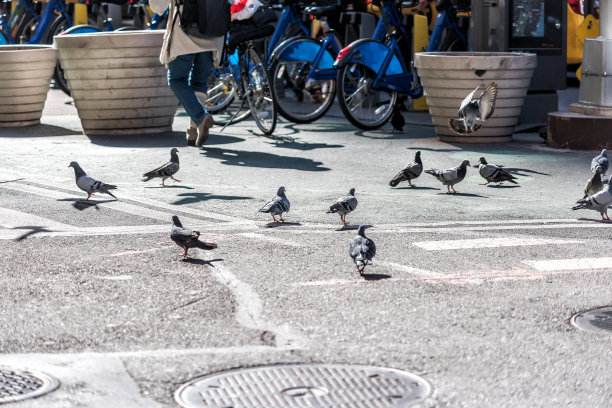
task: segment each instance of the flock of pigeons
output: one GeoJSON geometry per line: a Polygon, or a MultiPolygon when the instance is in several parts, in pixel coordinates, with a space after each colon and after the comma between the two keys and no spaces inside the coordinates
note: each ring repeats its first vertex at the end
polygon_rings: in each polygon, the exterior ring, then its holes
{"type": "MultiPolygon", "coordinates": [[[[477,131],[493,113],[498,89],[496,83],[491,83],[476,98],[476,94],[483,86],[478,86],[463,101],[458,112],[459,119],[453,118],[449,119],[449,127],[458,134],[468,134],[477,131]]],[[[601,177],[607,173],[609,165],[606,148],[593,159],[591,166],[592,175],[587,181],[583,196],[572,209],[588,209],[599,211],[603,219],[609,220],[607,209],[612,202],[612,181],[605,186],[601,177]]],[[[350,242],[349,253],[357,268],[357,272],[363,274],[365,267],[370,264],[376,253],[375,243],[365,235],[366,225],[360,225],[357,234],[350,242]]],[[[182,256],[187,257],[188,248],[197,248],[208,250],[217,248],[217,244],[200,240],[200,232],[184,227],[176,214],[172,219],[171,239],[184,250],[182,256]]],[[[87,201],[93,193],[104,193],[116,198],[110,190],[116,190],[116,186],[98,181],[87,175],[76,161],[69,164],[74,169],[77,186],[88,194],[87,201]]],[[[447,187],[447,194],[457,193],[454,186],[465,178],[470,161],[464,160],[459,166],[442,170],[432,169],[425,171],[447,187]]],[[[510,182],[516,184],[516,178],[500,166],[488,163],[484,157],[479,158],[480,163],[474,166],[479,169],[479,173],[486,182],[481,184],[510,182]]],[[[279,226],[284,220],[281,215],[289,211],[290,203],[286,195],[286,188],[281,186],[274,197],[258,211],[271,214],[274,223],[279,226]]],[[[174,148],[170,151],[170,161],[159,167],[143,174],[142,182],[156,178],[161,178],[163,187],[167,178],[180,182],[174,176],[179,170],[178,149],[174,148]]],[[[391,187],[396,187],[400,182],[407,181],[412,188],[416,186],[411,182],[423,173],[421,152],[417,150],[414,160],[402,169],[389,183],[391,187]]],[[[326,212],[340,215],[342,225],[347,226],[346,216],[357,208],[358,201],[355,196],[355,189],[351,188],[347,195],[339,198],[326,212]]]]}

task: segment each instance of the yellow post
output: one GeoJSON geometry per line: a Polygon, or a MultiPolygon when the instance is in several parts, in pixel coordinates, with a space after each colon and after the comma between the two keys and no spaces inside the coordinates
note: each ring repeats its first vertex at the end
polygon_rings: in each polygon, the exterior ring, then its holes
{"type": "MultiPolygon", "coordinates": [[[[413,41],[413,48],[415,52],[422,52],[426,51],[429,43],[428,30],[428,22],[427,17],[423,15],[415,14],[413,28],[414,32],[413,41]]],[[[413,100],[413,109],[416,111],[424,111],[428,110],[428,107],[425,95],[413,100]]]]}
{"type": "Polygon", "coordinates": [[[18,3],[18,0],[12,0],[11,3],[11,15],[14,12],[16,7],[18,3]]]}
{"type": "Polygon", "coordinates": [[[88,19],[87,6],[86,4],[79,1],[74,4],[74,9],[73,24],[75,25],[88,24],[88,19]]]}

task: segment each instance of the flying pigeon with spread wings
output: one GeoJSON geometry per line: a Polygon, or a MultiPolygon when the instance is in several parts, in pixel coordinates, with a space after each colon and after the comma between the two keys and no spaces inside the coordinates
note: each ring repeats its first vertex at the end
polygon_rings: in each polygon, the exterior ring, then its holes
{"type": "Polygon", "coordinates": [[[470,134],[480,129],[486,120],[490,118],[494,111],[496,98],[498,91],[498,87],[494,81],[485,88],[478,98],[475,98],[476,93],[483,87],[480,85],[469,94],[462,102],[458,112],[459,119],[455,118],[449,118],[448,123],[451,130],[458,134],[470,134]]]}

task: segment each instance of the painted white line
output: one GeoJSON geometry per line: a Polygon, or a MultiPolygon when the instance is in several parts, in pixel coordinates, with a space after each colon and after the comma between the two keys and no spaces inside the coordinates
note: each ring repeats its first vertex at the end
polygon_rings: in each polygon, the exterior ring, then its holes
{"type": "Polygon", "coordinates": [[[20,229],[20,227],[28,226],[49,229],[63,229],[65,230],[74,228],[72,226],[45,218],[31,214],[15,210],[0,207],[0,227],[9,228],[18,228],[19,235],[22,235],[27,232],[27,229],[20,229]]]}
{"type": "Polygon", "coordinates": [[[378,261],[377,263],[382,266],[385,266],[402,272],[406,272],[413,275],[424,277],[428,277],[435,278],[444,277],[444,274],[412,267],[410,266],[384,261],[378,261]]]}
{"type": "Polygon", "coordinates": [[[298,247],[304,247],[305,245],[292,241],[285,239],[259,234],[253,233],[240,233],[238,235],[254,239],[266,241],[274,243],[285,246],[298,247]]]}
{"type": "Polygon", "coordinates": [[[132,276],[130,275],[126,275],[106,276],[102,276],[99,275],[95,276],[95,278],[103,280],[107,280],[120,281],[132,280],[132,276]]]}
{"type": "Polygon", "coordinates": [[[250,285],[239,280],[230,270],[223,266],[217,264],[214,268],[210,268],[211,274],[222,284],[230,289],[237,301],[236,321],[243,326],[251,329],[268,331],[274,334],[276,347],[296,349],[301,348],[305,343],[305,339],[301,336],[297,334],[286,324],[280,326],[264,320],[263,316],[263,303],[260,297],[250,285]]]}
{"type": "Polygon", "coordinates": [[[553,239],[537,238],[515,237],[503,237],[499,238],[491,237],[492,238],[470,239],[449,240],[431,241],[413,242],[413,245],[428,251],[447,250],[485,248],[508,247],[547,245],[555,245],[581,243],[583,241],[577,240],[553,239]]]}
{"type": "Polygon", "coordinates": [[[171,248],[175,248],[177,246],[171,245],[173,246],[168,245],[168,246],[139,250],[133,250],[116,253],[114,253],[107,256],[116,257],[118,257],[132,255],[137,255],[145,253],[150,253],[154,252],[161,251],[171,248]]]}
{"type": "Polygon", "coordinates": [[[525,260],[522,262],[540,271],[565,271],[578,270],[601,269],[605,269],[612,270],[612,257],[602,257],[600,258],[578,258],[568,259],[546,260],[525,260]]]}

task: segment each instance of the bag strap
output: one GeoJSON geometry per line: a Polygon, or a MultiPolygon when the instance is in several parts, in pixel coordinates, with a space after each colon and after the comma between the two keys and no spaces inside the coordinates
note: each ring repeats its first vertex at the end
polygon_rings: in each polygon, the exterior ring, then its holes
{"type": "MultiPolygon", "coordinates": [[[[181,0],[175,0],[174,3],[175,13],[174,13],[172,22],[171,27],[171,34],[174,32],[175,25],[176,23],[177,17],[180,17],[180,10],[181,0]]],[[[170,38],[168,39],[167,46],[167,50],[169,56],[170,51],[170,47],[172,40],[172,35],[170,35],[170,38]]]]}

